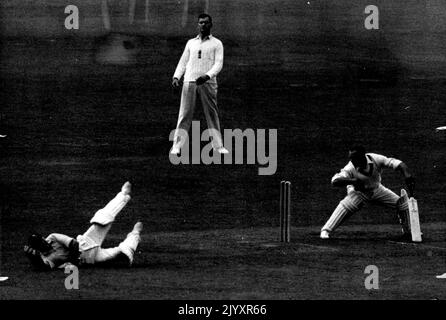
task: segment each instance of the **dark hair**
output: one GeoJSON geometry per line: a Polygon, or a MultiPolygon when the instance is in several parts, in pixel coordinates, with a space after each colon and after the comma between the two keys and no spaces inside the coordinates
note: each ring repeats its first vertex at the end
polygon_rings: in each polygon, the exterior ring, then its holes
{"type": "Polygon", "coordinates": [[[210,18],[209,19],[209,20],[212,25],[212,18],[209,14],[205,13],[201,13],[198,17],[198,19],[210,18]]]}
{"type": "Polygon", "coordinates": [[[355,152],[355,153],[364,155],[366,153],[365,148],[361,145],[356,145],[350,148],[350,152],[355,152]]]}

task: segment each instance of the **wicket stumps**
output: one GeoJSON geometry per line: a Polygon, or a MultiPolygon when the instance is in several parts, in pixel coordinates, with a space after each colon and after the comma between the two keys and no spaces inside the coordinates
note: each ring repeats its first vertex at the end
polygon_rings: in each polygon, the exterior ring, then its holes
{"type": "Polygon", "coordinates": [[[290,222],[291,212],[290,207],[291,201],[291,182],[287,181],[281,181],[280,186],[280,242],[290,242],[290,222]]]}

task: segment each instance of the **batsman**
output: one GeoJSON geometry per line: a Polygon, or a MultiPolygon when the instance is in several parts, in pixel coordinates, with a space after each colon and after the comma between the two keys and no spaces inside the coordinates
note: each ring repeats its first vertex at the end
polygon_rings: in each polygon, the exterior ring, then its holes
{"type": "Polygon", "coordinates": [[[338,205],[325,225],[322,227],[320,237],[323,239],[328,239],[338,226],[350,216],[361,209],[365,203],[372,202],[384,205],[386,207],[396,210],[402,229],[401,241],[410,241],[411,237],[411,233],[408,220],[408,206],[407,197],[400,197],[392,191],[381,184],[381,173],[384,168],[390,168],[401,173],[405,180],[409,197],[413,196],[415,181],[406,164],[400,160],[373,153],[366,153],[364,146],[354,146],[349,151],[349,163],[338,173],[333,176],[331,182],[334,187],[346,187],[347,191],[347,195],[338,205]]]}
{"type": "Polygon", "coordinates": [[[53,233],[45,238],[37,234],[33,234],[28,238],[28,243],[24,248],[25,253],[36,268],[46,270],[62,267],[66,264],[69,263],[79,266],[84,265],[93,265],[97,263],[111,261],[123,257],[127,259],[131,266],[134,259],[134,254],[140,241],[140,236],[143,226],[141,222],[137,222],[134,226],[133,230],[127,235],[126,239],[117,246],[112,248],[102,248],[102,244],[106,237],[110,229],[113,222],[118,214],[126,205],[130,200],[131,186],[130,182],[126,182],[122,187],[120,192],[103,208],[97,211],[90,221],[91,225],[85,233],[74,238],[63,234],[53,233]]]}

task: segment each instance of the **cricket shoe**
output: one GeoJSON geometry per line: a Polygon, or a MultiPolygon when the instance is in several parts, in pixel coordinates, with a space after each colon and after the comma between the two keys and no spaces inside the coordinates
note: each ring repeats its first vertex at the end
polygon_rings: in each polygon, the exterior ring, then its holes
{"type": "Polygon", "coordinates": [[[133,263],[134,258],[134,254],[136,250],[141,239],[140,234],[141,233],[143,228],[143,224],[141,222],[137,222],[134,227],[132,231],[128,234],[126,239],[118,245],[121,251],[124,255],[126,255],[129,260],[130,267],[133,263]]]}
{"type": "Polygon", "coordinates": [[[226,148],[222,147],[220,147],[215,150],[220,154],[228,154],[229,152],[226,148]]]}
{"type": "Polygon", "coordinates": [[[130,195],[131,191],[131,183],[127,181],[123,186],[122,185],[121,192],[125,195],[130,195]]]}
{"type": "Polygon", "coordinates": [[[323,239],[329,239],[330,237],[329,232],[326,230],[322,230],[320,234],[320,238],[323,239]]]}

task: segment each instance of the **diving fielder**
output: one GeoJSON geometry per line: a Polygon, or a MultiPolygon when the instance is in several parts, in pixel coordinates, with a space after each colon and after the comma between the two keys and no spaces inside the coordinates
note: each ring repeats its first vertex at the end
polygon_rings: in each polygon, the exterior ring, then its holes
{"type": "Polygon", "coordinates": [[[403,235],[402,237],[405,241],[411,239],[411,234],[408,226],[407,217],[408,204],[395,193],[381,184],[381,173],[384,168],[391,168],[402,173],[404,177],[408,190],[409,197],[413,196],[414,186],[414,178],[410,173],[407,166],[400,160],[373,153],[366,153],[364,147],[360,146],[354,146],[349,152],[349,156],[350,162],[338,173],[333,176],[331,182],[334,187],[347,187],[347,195],[338,205],[325,225],[322,227],[320,237],[323,239],[329,239],[330,235],[347,217],[361,209],[365,202],[376,202],[392,209],[396,209],[402,229],[403,235]]]}
{"type": "Polygon", "coordinates": [[[199,14],[198,21],[199,35],[188,41],[173,76],[172,83],[172,87],[179,87],[181,78],[184,73],[184,78],[182,90],[180,108],[171,154],[179,154],[181,149],[185,142],[186,135],[189,130],[193,117],[197,96],[200,98],[207,123],[212,139],[212,145],[214,150],[221,154],[227,154],[228,150],[223,145],[221,134],[217,103],[217,75],[221,70],[223,66],[223,46],[222,42],[210,33],[212,26],[212,19],[210,15],[206,14],[199,14]]]}
{"type": "Polygon", "coordinates": [[[34,234],[29,237],[28,244],[24,247],[24,251],[31,261],[34,266],[40,269],[51,269],[62,267],[67,263],[78,265],[91,265],[100,262],[104,262],[114,260],[123,254],[128,259],[129,265],[133,265],[134,253],[140,241],[140,236],[143,226],[141,222],[137,222],[132,230],[127,236],[117,247],[103,249],[101,246],[116,216],[125,206],[130,201],[131,185],[128,181],[122,187],[121,191],[103,208],[97,211],[90,222],[92,226],[82,235],[78,235],[76,239],[63,234],[53,233],[46,238],[34,234]]]}

